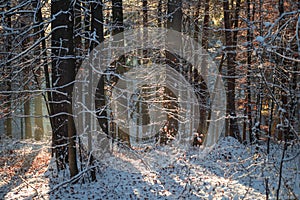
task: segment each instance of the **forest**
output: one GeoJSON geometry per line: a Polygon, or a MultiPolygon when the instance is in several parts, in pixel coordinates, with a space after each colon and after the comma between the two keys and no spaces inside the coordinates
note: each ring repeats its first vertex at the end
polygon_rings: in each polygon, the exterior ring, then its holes
{"type": "Polygon", "coordinates": [[[300,19],[300,0],[0,0],[0,199],[300,199],[300,19]]]}

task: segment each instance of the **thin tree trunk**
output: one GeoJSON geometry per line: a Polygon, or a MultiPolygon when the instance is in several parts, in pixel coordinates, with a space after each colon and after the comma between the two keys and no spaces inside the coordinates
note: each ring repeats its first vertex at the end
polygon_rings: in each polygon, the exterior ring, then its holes
{"type": "Polygon", "coordinates": [[[34,135],[35,140],[40,140],[42,139],[44,134],[43,117],[42,106],[43,108],[42,97],[39,93],[39,95],[35,97],[34,102],[34,108],[35,116],[36,116],[34,120],[35,120],[34,135]]]}
{"type": "MultiPolygon", "coordinates": [[[[35,19],[37,27],[35,31],[33,31],[37,34],[35,35],[37,39],[42,38],[41,43],[42,57],[41,62],[44,74],[46,87],[46,90],[51,88],[50,77],[48,63],[47,59],[48,59],[47,51],[46,53],[45,49],[47,49],[46,45],[45,36],[42,13],[42,9],[40,0],[37,0],[33,2],[33,7],[37,9],[36,14],[36,19],[35,19]]],[[[50,91],[48,91],[42,94],[42,95],[45,101],[48,114],[51,116],[52,106],[53,105],[48,102],[53,100],[52,99],[52,95],[50,91]]],[[[42,114],[42,99],[39,99],[37,103],[40,108],[36,108],[39,110],[36,110],[36,114],[42,114]]],[[[44,132],[42,118],[41,120],[37,120],[38,127],[39,128],[44,132]]],[[[37,84],[41,86],[39,79],[35,74],[35,77],[37,84]]],[[[53,118],[51,117],[49,118],[51,127],[53,128],[53,118]]],[[[38,131],[37,135],[42,134],[44,133],[38,131]]],[[[54,141],[54,137],[53,136],[52,141],[53,142],[54,141]]],[[[52,151],[52,157],[53,155],[54,151],[53,153],[52,151]]]]}
{"type": "MultiPolygon", "coordinates": [[[[91,33],[95,35],[96,41],[92,41],[90,48],[90,51],[102,42],[104,41],[103,21],[103,9],[102,11],[103,5],[102,0],[98,1],[100,2],[95,3],[95,2],[91,4],[91,33]]],[[[88,128],[87,132],[88,130],[89,139],[88,137],[89,143],[88,141],[89,147],[88,152],[90,155],[92,151],[91,146],[92,141],[91,140],[91,132],[93,127],[91,126],[93,122],[91,120],[91,114],[88,114],[87,116],[88,128]]],[[[94,168],[92,171],[91,169],[91,175],[92,181],[96,181],[96,172],[94,168]]],[[[94,159],[93,155],[91,155],[89,164],[92,165],[94,160],[94,159]]],[[[87,105],[87,109],[92,110],[92,105],[87,105]]],[[[92,89],[92,85],[90,83],[89,87],[90,87],[89,91],[93,90],[92,89]]],[[[91,73],[89,76],[91,79],[93,76],[91,73]]],[[[99,85],[100,87],[104,87],[104,85],[99,85]]],[[[88,71],[92,73],[92,69],[88,71]]],[[[91,103],[95,104],[95,101],[91,103]]]]}
{"type": "MultiPolygon", "coordinates": [[[[12,126],[11,109],[11,104],[12,96],[9,92],[9,94],[7,94],[6,102],[7,102],[5,107],[7,110],[7,114],[5,122],[6,134],[8,137],[12,137],[12,126]]],[[[6,63],[8,76],[7,78],[6,85],[6,90],[8,91],[12,91],[11,78],[12,70],[10,65],[12,64],[8,62],[6,63]]],[[[12,39],[8,35],[6,39],[6,45],[7,59],[8,61],[11,57],[11,49],[12,45],[11,43],[12,39]]],[[[7,28],[11,28],[12,24],[11,14],[9,14],[6,17],[7,28]]],[[[11,1],[8,1],[6,7],[7,10],[10,10],[11,6],[11,1]]]]}
{"type": "Polygon", "coordinates": [[[199,21],[200,17],[201,1],[198,1],[195,14],[195,24],[194,22],[195,27],[194,36],[193,36],[196,42],[199,42],[200,25],[199,21]]]}
{"type": "Polygon", "coordinates": [[[82,57],[84,53],[84,45],[82,41],[82,37],[81,33],[82,29],[82,23],[81,25],[82,19],[81,2],[77,0],[76,0],[74,8],[74,52],[75,56],[76,72],[80,67],[81,65],[83,60],[82,57]]]}
{"type": "Polygon", "coordinates": [[[204,9],[204,18],[203,25],[202,42],[202,46],[206,51],[208,48],[208,31],[210,19],[209,8],[210,10],[210,0],[205,0],[204,9]]]}
{"type": "MultiPolygon", "coordinates": [[[[209,126],[208,117],[211,113],[207,114],[207,108],[206,108],[208,96],[206,83],[202,80],[201,79],[200,86],[200,92],[201,90],[200,99],[200,105],[201,103],[200,110],[200,123],[199,130],[196,130],[200,133],[205,134],[207,133],[207,127],[209,126]]],[[[209,11],[210,7],[210,0],[206,0],[204,6],[204,18],[203,23],[202,42],[202,46],[207,52],[208,48],[208,37],[209,33],[208,28],[209,30],[210,15],[209,11]]],[[[203,66],[208,66],[207,61],[208,60],[204,59],[201,64],[203,66]]]]}
{"type": "MultiPolygon", "coordinates": [[[[253,36],[251,22],[251,11],[250,7],[251,5],[251,1],[249,0],[247,0],[247,29],[247,41],[248,45],[247,50],[247,103],[246,110],[248,123],[249,141],[251,143],[253,142],[252,127],[252,119],[251,92],[251,74],[252,68],[251,70],[252,58],[251,54],[252,52],[252,44],[253,36]]],[[[246,140],[246,136],[242,139],[246,140]]]]}
{"type": "Polygon", "coordinates": [[[278,0],[278,6],[279,14],[279,18],[284,12],[284,0],[278,0]]]}
{"type": "MultiPolygon", "coordinates": [[[[31,114],[30,107],[30,98],[29,98],[25,100],[24,104],[24,108],[25,122],[25,139],[27,139],[32,138],[32,129],[30,115],[31,114]]],[[[24,90],[28,90],[29,89],[25,84],[24,90]]],[[[28,72],[25,76],[25,77],[28,76],[28,72]]]]}
{"type": "Polygon", "coordinates": [[[74,120],[72,115],[72,106],[70,103],[68,106],[68,114],[69,112],[68,119],[68,135],[69,139],[68,148],[68,154],[69,168],[71,177],[73,177],[77,175],[79,170],[78,169],[77,162],[76,143],[76,130],[74,120]]]}
{"type": "Polygon", "coordinates": [[[95,33],[96,40],[92,41],[91,48],[90,46],[90,51],[94,50],[92,49],[94,48],[102,42],[104,41],[104,37],[103,22],[103,5],[102,0],[101,0],[96,3],[94,1],[91,5],[91,31],[94,35],[95,33]]]}
{"type": "MultiPolygon", "coordinates": [[[[27,139],[32,138],[32,134],[31,115],[31,98],[29,94],[26,95],[28,96],[25,96],[23,107],[24,111],[25,131],[25,139],[27,139]]],[[[31,80],[29,79],[31,71],[32,66],[25,66],[23,71],[23,80],[22,80],[24,84],[23,89],[24,87],[24,91],[29,91],[29,85],[31,82],[31,80]]],[[[26,26],[26,23],[31,23],[28,21],[33,20],[27,16],[29,15],[24,14],[20,16],[22,16],[23,20],[20,25],[22,30],[24,30],[26,26]]],[[[22,53],[25,50],[29,44],[29,39],[27,36],[23,36],[21,46],[22,53]]],[[[24,56],[21,60],[24,64],[28,60],[28,56],[24,56]]],[[[22,2],[23,1],[19,2],[22,3],[22,2]]]]}
{"type": "Polygon", "coordinates": [[[285,142],[284,141],[283,148],[281,157],[279,169],[279,173],[278,184],[276,192],[276,199],[279,200],[280,191],[281,187],[282,180],[283,166],[285,155],[285,154],[287,147],[287,143],[285,142]]]}
{"type": "MultiPolygon", "coordinates": [[[[34,119],[34,136],[35,140],[41,140],[43,136],[44,132],[43,119],[43,111],[42,113],[43,104],[42,100],[43,94],[37,94],[34,99],[34,115],[36,116],[34,119]]],[[[40,35],[41,30],[40,26],[42,26],[42,19],[40,19],[41,11],[40,2],[36,1],[33,1],[32,4],[33,5],[33,9],[37,10],[36,15],[35,14],[36,18],[32,21],[36,22],[34,30],[34,34],[33,39],[35,41],[39,41],[37,40],[41,39],[41,33],[40,35]]],[[[40,43],[37,47],[36,51],[34,53],[35,57],[37,57],[36,66],[33,66],[38,69],[36,70],[32,67],[32,72],[34,75],[36,83],[37,84],[39,89],[43,88],[42,87],[40,83],[41,83],[41,75],[42,69],[39,64],[42,64],[41,60],[39,56],[41,52],[41,47],[40,43]]],[[[46,97],[45,100],[47,100],[46,97]]]]}
{"type": "Polygon", "coordinates": [[[143,0],[142,2],[143,16],[143,26],[146,27],[147,27],[148,16],[147,12],[148,8],[147,9],[148,3],[147,1],[149,0],[143,0]]]}
{"type": "Polygon", "coordinates": [[[89,1],[85,1],[84,3],[85,7],[84,16],[84,25],[85,37],[84,44],[85,50],[89,51],[90,49],[90,40],[91,34],[90,36],[91,30],[90,32],[91,28],[91,17],[88,11],[86,10],[90,10],[90,3],[89,1]]]}
{"type": "Polygon", "coordinates": [[[162,5],[162,0],[159,0],[157,9],[158,21],[158,27],[163,27],[163,20],[162,5]]]}

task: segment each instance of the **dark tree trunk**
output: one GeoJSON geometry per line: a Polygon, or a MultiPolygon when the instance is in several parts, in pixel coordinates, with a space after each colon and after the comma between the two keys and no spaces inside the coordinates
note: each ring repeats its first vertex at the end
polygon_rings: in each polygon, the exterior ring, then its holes
{"type": "MultiPolygon", "coordinates": [[[[123,11],[122,0],[113,0],[112,3],[113,6],[112,11],[113,17],[113,23],[115,27],[113,30],[113,35],[119,34],[123,32],[124,31],[123,18],[123,11]]],[[[130,142],[130,138],[129,134],[123,131],[118,127],[117,128],[115,123],[111,121],[111,122],[107,123],[109,124],[109,133],[113,138],[114,139],[118,139],[120,140],[129,146],[131,145],[130,142]]],[[[115,62],[115,66],[113,67],[117,68],[118,63],[125,63],[125,60],[123,56],[118,62],[115,62]]],[[[121,49],[123,45],[124,47],[124,41],[120,41],[120,47],[121,49]]],[[[113,112],[109,117],[108,115],[109,120],[113,120],[113,112]]],[[[123,35],[118,39],[123,40],[123,35]]],[[[111,80],[109,80],[108,84],[110,84],[111,80]]]]}
{"type": "MultiPolygon", "coordinates": [[[[252,57],[251,55],[253,35],[251,27],[251,9],[250,11],[251,1],[249,0],[247,0],[247,20],[248,22],[247,27],[248,25],[247,34],[247,41],[248,45],[247,50],[247,104],[246,109],[248,124],[249,140],[251,144],[254,141],[252,133],[252,118],[251,93],[251,71],[252,57]]],[[[242,139],[246,140],[246,136],[242,139]]]]}
{"type": "Polygon", "coordinates": [[[167,7],[168,11],[167,28],[175,30],[179,32],[181,32],[182,24],[182,0],[168,0],[168,2],[167,7]]]}
{"type": "Polygon", "coordinates": [[[205,2],[204,9],[204,17],[203,26],[202,41],[202,45],[205,50],[209,49],[208,48],[208,31],[210,18],[209,11],[210,7],[209,3],[210,5],[210,0],[206,0],[205,2]]]}
{"type": "Polygon", "coordinates": [[[157,9],[158,21],[158,27],[162,27],[163,25],[163,19],[162,4],[162,0],[159,0],[157,9]]]}
{"type": "Polygon", "coordinates": [[[194,38],[196,42],[199,42],[200,25],[199,18],[200,20],[200,13],[201,5],[201,1],[198,1],[195,14],[195,25],[194,23],[195,27],[194,38]]]}
{"type": "MultiPolygon", "coordinates": [[[[98,45],[102,42],[104,41],[103,24],[103,5],[102,0],[98,1],[100,2],[94,3],[96,2],[91,3],[91,33],[95,35],[96,41],[92,41],[91,43],[90,50],[91,51],[98,45]]],[[[104,84],[98,84],[98,91],[103,91],[103,93],[101,93],[102,97],[104,96],[104,84]]],[[[91,175],[92,181],[95,181],[96,179],[96,172],[94,168],[92,171],[91,169],[91,175]]],[[[93,155],[91,155],[89,164],[92,165],[94,160],[94,159],[93,155]]],[[[89,114],[86,121],[91,122],[91,119],[89,114]]],[[[105,118],[101,119],[98,120],[101,121],[100,124],[104,122],[105,118]]],[[[91,111],[91,105],[87,105],[90,109],[91,111]]],[[[89,130],[87,131],[91,131],[91,126],[89,126],[89,130]]],[[[92,85],[90,85],[90,90],[92,90],[92,85]]],[[[89,77],[93,77],[91,73],[89,77]]],[[[91,72],[92,72],[92,70],[88,70],[91,72]]]]}
{"type": "Polygon", "coordinates": [[[113,31],[113,35],[115,35],[124,31],[123,20],[123,11],[122,0],[112,0],[112,4],[113,6],[112,10],[113,24],[114,26],[113,31]]]}
{"type": "Polygon", "coordinates": [[[102,12],[103,5],[102,0],[101,0],[96,3],[95,2],[91,3],[91,33],[95,34],[96,40],[97,41],[92,41],[90,49],[92,50],[94,48],[102,42],[103,42],[104,38],[103,27],[103,10],[102,12]]]}
{"type": "MultiPolygon", "coordinates": [[[[235,77],[236,73],[235,69],[236,45],[236,41],[234,41],[234,39],[236,40],[235,35],[236,33],[232,34],[231,26],[230,13],[229,2],[228,0],[224,0],[223,3],[224,20],[225,32],[225,38],[227,58],[227,107],[226,111],[227,115],[226,124],[226,135],[229,136],[235,137],[236,139],[241,140],[240,137],[236,118],[235,97],[235,77]]],[[[236,17],[235,21],[238,20],[236,14],[235,19],[236,17]]],[[[238,1],[237,4],[238,6],[238,1]]]]}
{"type": "MultiPolygon", "coordinates": [[[[6,134],[8,137],[12,137],[12,126],[11,109],[11,95],[9,92],[6,97],[6,102],[5,109],[7,109],[7,114],[5,122],[6,134]]],[[[9,62],[7,62],[6,65],[8,75],[6,80],[6,89],[7,91],[11,91],[12,90],[11,79],[12,70],[10,65],[12,64],[9,62]]],[[[9,37],[12,37],[8,35],[6,38],[6,41],[4,41],[6,44],[6,48],[7,55],[6,57],[9,61],[12,56],[11,55],[11,51],[12,43],[11,45],[12,38],[9,37]]],[[[11,28],[12,24],[11,14],[9,12],[5,17],[6,23],[8,28],[11,28]]],[[[6,10],[10,10],[11,6],[11,2],[9,1],[8,1],[6,6],[6,10]]]]}
{"type": "Polygon", "coordinates": [[[81,65],[83,60],[83,58],[82,58],[85,52],[84,44],[82,40],[82,32],[81,32],[83,27],[82,26],[82,11],[81,6],[82,6],[80,1],[76,0],[76,2],[74,8],[74,52],[75,58],[76,72],[77,72],[81,65]]]}
{"type": "Polygon", "coordinates": [[[143,26],[146,27],[147,26],[148,16],[147,11],[148,7],[147,9],[148,4],[147,6],[148,3],[147,0],[143,0],[142,2],[143,6],[142,4],[143,8],[142,7],[143,11],[143,26]]]}
{"type": "MultiPolygon", "coordinates": [[[[200,102],[201,106],[200,107],[200,125],[198,130],[196,131],[199,133],[206,134],[207,132],[207,127],[209,126],[209,122],[207,120],[208,117],[207,110],[206,106],[209,94],[207,92],[207,88],[206,83],[202,80],[200,83],[200,90],[201,92],[199,98],[200,96],[200,102]]],[[[206,50],[208,50],[208,37],[209,33],[208,33],[210,17],[209,11],[210,7],[210,0],[206,0],[204,6],[204,19],[203,24],[202,43],[202,47],[206,50]]],[[[208,60],[204,59],[201,64],[203,66],[207,66],[207,61],[208,60]]],[[[210,112],[209,115],[211,114],[210,112]]]]}
{"type": "Polygon", "coordinates": [[[284,0],[278,0],[278,6],[279,14],[279,18],[284,12],[284,0]]]}
{"type": "Polygon", "coordinates": [[[91,16],[89,12],[88,12],[90,9],[90,2],[88,1],[84,1],[84,9],[86,9],[82,12],[84,12],[84,30],[85,34],[84,47],[86,51],[87,49],[87,52],[90,48],[90,40],[91,34],[90,36],[91,30],[90,32],[91,28],[91,16]]]}
{"type": "Polygon", "coordinates": [[[51,43],[52,57],[52,81],[53,95],[52,93],[53,100],[52,104],[53,108],[52,115],[53,113],[53,126],[52,128],[54,140],[54,149],[59,169],[65,168],[67,162],[69,162],[71,176],[75,176],[78,172],[76,154],[75,139],[76,135],[72,112],[71,113],[72,107],[71,103],[72,101],[72,96],[73,82],[75,79],[75,66],[73,36],[73,30],[74,20],[73,9],[71,0],[60,0],[56,1],[52,1],[51,12],[53,20],[51,25],[53,30],[51,43]]]}

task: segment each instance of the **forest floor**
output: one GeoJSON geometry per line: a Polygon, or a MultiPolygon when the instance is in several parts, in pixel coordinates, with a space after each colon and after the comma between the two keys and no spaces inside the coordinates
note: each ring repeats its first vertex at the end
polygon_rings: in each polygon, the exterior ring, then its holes
{"type": "MultiPolygon", "coordinates": [[[[268,182],[270,199],[276,198],[280,171],[280,163],[282,152],[282,144],[272,144],[270,154],[266,155],[265,145],[247,146],[239,143],[231,137],[222,139],[205,156],[201,149],[192,147],[185,151],[174,146],[167,146],[151,148],[142,148],[135,150],[132,154],[121,150],[117,151],[97,164],[96,168],[97,182],[90,182],[89,168],[83,167],[77,179],[69,179],[69,174],[67,170],[57,172],[51,156],[50,141],[37,142],[32,140],[24,140],[0,139],[0,199],[134,199],[266,199],[266,182],[268,182]]],[[[300,199],[300,166],[299,145],[295,145],[288,148],[282,170],[282,179],[279,194],[279,199],[300,199]]]]}

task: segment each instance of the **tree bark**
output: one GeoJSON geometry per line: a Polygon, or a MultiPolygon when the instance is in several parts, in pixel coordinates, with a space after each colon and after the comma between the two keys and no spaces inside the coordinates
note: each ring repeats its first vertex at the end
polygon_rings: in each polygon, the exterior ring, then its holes
{"type": "MultiPolygon", "coordinates": [[[[251,7],[251,1],[249,0],[247,0],[247,27],[248,25],[247,34],[247,41],[248,45],[247,50],[247,103],[246,110],[248,125],[249,138],[249,142],[251,143],[254,141],[252,133],[252,119],[251,92],[251,73],[252,55],[251,57],[252,49],[252,45],[253,35],[251,25],[251,10],[250,5],[251,7]]],[[[246,136],[242,139],[246,140],[246,136]]]]}
{"type": "MultiPolygon", "coordinates": [[[[209,126],[209,122],[207,120],[208,116],[206,107],[209,94],[208,95],[206,83],[202,80],[201,79],[200,86],[200,92],[201,90],[200,99],[200,105],[201,103],[200,110],[200,125],[198,130],[198,133],[206,134],[207,132],[207,127],[209,126]]],[[[209,32],[208,32],[210,17],[209,11],[210,7],[210,0],[206,0],[204,6],[204,18],[203,25],[202,42],[202,46],[207,52],[208,48],[208,38],[209,32]]],[[[207,61],[208,60],[204,59],[201,64],[201,65],[206,67],[207,65],[207,61]]]]}
{"type": "Polygon", "coordinates": [[[54,148],[58,166],[59,169],[64,169],[68,161],[69,163],[71,177],[78,173],[76,154],[75,141],[76,135],[72,113],[72,104],[71,106],[72,96],[73,82],[75,79],[75,60],[73,38],[74,19],[72,1],[70,0],[56,0],[52,1],[51,12],[53,21],[52,22],[52,38],[51,42],[52,52],[52,76],[53,100],[52,104],[53,108],[53,126],[54,148]]]}
{"type": "MultiPolygon", "coordinates": [[[[7,109],[7,113],[5,122],[6,134],[8,137],[12,137],[12,122],[11,113],[11,97],[12,95],[10,93],[6,95],[6,103],[5,108],[7,109]]],[[[6,63],[8,76],[7,78],[6,85],[6,89],[7,91],[11,91],[12,90],[11,79],[12,70],[10,65],[12,64],[9,62],[6,63]]],[[[11,57],[11,49],[12,45],[11,42],[12,40],[9,35],[8,35],[5,42],[6,44],[6,48],[7,55],[6,57],[8,61],[11,57]]],[[[5,16],[6,20],[7,28],[11,28],[12,24],[11,14],[9,13],[5,16]]],[[[7,1],[6,8],[6,10],[10,10],[11,6],[11,1],[7,1]]]]}
{"type": "MultiPolygon", "coordinates": [[[[100,0],[100,1],[96,3],[96,2],[91,3],[91,31],[94,36],[97,39],[91,42],[90,51],[91,51],[98,45],[102,42],[104,41],[103,21],[103,5],[102,0],[100,0]]],[[[91,115],[87,115],[88,127],[89,143],[88,147],[89,145],[88,153],[91,154],[91,136],[92,126],[91,115]]],[[[91,169],[91,175],[92,181],[96,181],[96,172],[94,168],[92,171],[91,169]]],[[[89,164],[92,165],[94,160],[94,159],[93,155],[91,155],[89,164]]],[[[87,105],[88,110],[92,110],[92,105],[87,105]]],[[[103,90],[99,89],[104,92],[104,85],[100,84],[99,87],[103,88],[103,90]]],[[[92,89],[92,85],[89,85],[90,89],[90,92],[92,89]]],[[[91,79],[93,76],[91,73],[89,76],[91,79]]],[[[92,69],[88,71],[92,72],[92,69]]]]}
{"type": "MultiPolygon", "coordinates": [[[[34,130],[33,130],[35,140],[41,140],[44,134],[43,115],[42,109],[43,107],[43,101],[42,97],[44,96],[46,102],[46,96],[45,96],[41,93],[34,97],[34,116],[35,114],[34,123],[34,130]]],[[[42,27],[41,29],[43,20],[42,19],[42,15],[41,11],[40,2],[36,0],[32,2],[33,9],[37,10],[36,11],[35,15],[33,17],[34,25],[34,33],[33,40],[36,41],[40,40],[42,36],[41,31],[43,30],[42,27]]],[[[42,60],[39,56],[42,51],[41,47],[41,43],[39,43],[34,54],[34,56],[38,58],[35,63],[35,65],[31,72],[33,72],[38,89],[42,88],[41,84],[42,68],[43,64],[42,60]]]]}
{"type": "Polygon", "coordinates": [[[203,25],[202,42],[202,46],[206,51],[208,48],[208,32],[210,17],[209,11],[210,7],[210,0],[206,0],[204,6],[204,18],[203,25]]]}
{"type": "MultiPolygon", "coordinates": [[[[25,99],[24,106],[25,123],[25,139],[29,139],[32,138],[32,131],[31,124],[30,113],[31,115],[30,106],[30,98],[26,98],[28,99],[25,99]]],[[[28,88],[25,84],[24,89],[24,90],[28,90],[28,88]]],[[[25,76],[27,76],[26,74],[25,76]]]]}
{"type": "Polygon", "coordinates": [[[168,4],[167,6],[168,12],[168,16],[169,16],[167,20],[167,28],[175,30],[179,32],[181,32],[182,24],[182,0],[168,0],[168,4]]]}
{"type": "MultiPolygon", "coordinates": [[[[226,124],[226,135],[229,136],[235,137],[237,139],[241,141],[240,137],[237,123],[236,118],[235,97],[235,79],[236,73],[235,69],[236,45],[236,41],[233,40],[237,38],[234,38],[235,34],[235,32],[233,36],[231,28],[231,26],[229,2],[228,0],[224,0],[223,3],[224,20],[225,34],[225,38],[227,58],[227,106],[226,110],[227,115],[226,124]]],[[[237,17],[238,15],[234,16],[237,17]]],[[[239,19],[234,19],[237,20],[239,19]]]]}
{"type": "Polygon", "coordinates": [[[163,8],[162,4],[162,0],[159,0],[157,9],[158,21],[158,27],[163,27],[163,17],[162,6],[163,8]]]}
{"type": "Polygon", "coordinates": [[[90,49],[91,50],[104,41],[103,21],[103,5],[102,0],[101,0],[96,3],[95,2],[91,3],[91,31],[94,35],[95,33],[96,40],[94,41],[92,41],[90,49]]]}
{"type": "Polygon", "coordinates": [[[142,4],[143,14],[143,26],[146,27],[147,27],[148,16],[147,12],[148,8],[147,9],[148,3],[147,1],[149,0],[143,0],[142,2],[143,6],[142,4]]]}
{"type": "Polygon", "coordinates": [[[113,35],[115,35],[124,31],[123,20],[123,9],[122,0],[112,0],[112,4],[113,6],[112,10],[113,24],[115,28],[113,30],[113,35]]]}

